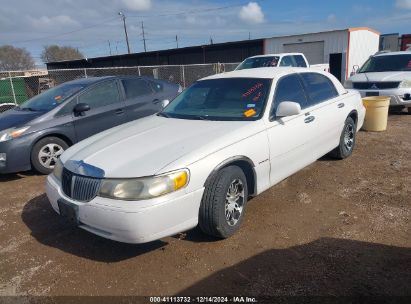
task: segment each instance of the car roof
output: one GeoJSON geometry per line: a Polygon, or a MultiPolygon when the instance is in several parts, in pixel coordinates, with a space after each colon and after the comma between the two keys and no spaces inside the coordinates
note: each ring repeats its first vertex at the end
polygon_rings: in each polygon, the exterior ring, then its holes
{"type": "Polygon", "coordinates": [[[301,53],[271,53],[273,54],[269,54],[257,55],[246,58],[247,59],[252,58],[269,57],[276,56],[280,56],[297,55],[304,55],[301,53]]]}
{"type": "Polygon", "coordinates": [[[67,83],[73,84],[90,85],[96,83],[103,80],[112,79],[116,78],[116,76],[104,76],[100,77],[94,77],[80,78],[70,81],[64,83],[68,84],[67,83]]]}
{"type": "Polygon", "coordinates": [[[260,78],[273,79],[285,75],[293,73],[306,72],[314,72],[319,73],[319,70],[313,70],[308,68],[290,67],[259,67],[261,68],[246,69],[240,70],[236,70],[229,72],[214,75],[206,77],[200,80],[218,79],[223,78],[260,78]]]}
{"type": "Polygon", "coordinates": [[[374,57],[384,56],[397,55],[411,55],[411,51],[396,51],[394,52],[382,52],[378,54],[375,54],[374,57]]]}

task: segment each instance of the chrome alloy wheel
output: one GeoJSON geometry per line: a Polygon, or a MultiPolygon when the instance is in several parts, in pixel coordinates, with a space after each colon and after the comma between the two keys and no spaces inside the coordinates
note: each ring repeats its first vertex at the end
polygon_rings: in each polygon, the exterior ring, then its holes
{"type": "Polygon", "coordinates": [[[50,169],[53,169],[58,159],[64,151],[63,147],[59,145],[54,143],[50,143],[42,147],[39,152],[38,157],[39,161],[43,167],[50,169]]]}
{"type": "Polygon", "coordinates": [[[354,127],[353,125],[349,123],[345,126],[344,135],[344,145],[347,150],[350,151],[353,149],[355,132],[354,127]]]}
{"type": "Polygon", "coordinates": [[[243,182],[239,179],[235,179],[230,185],[227,192],[226,197],[225,208],[225,212],[226,220],[229,226],[235,226],[242,214],[245,199],[244,196],[245,195],[243,182]]]}

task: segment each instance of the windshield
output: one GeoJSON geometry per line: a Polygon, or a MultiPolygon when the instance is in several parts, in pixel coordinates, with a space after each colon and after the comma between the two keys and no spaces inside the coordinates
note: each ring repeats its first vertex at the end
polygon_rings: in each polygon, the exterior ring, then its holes
{"type": "Polygon", "coordinates": [[[65,100],[84,88],[84,85],[76,84],[63,84],[56,87],[50,89],[28,100],[17,108],[21,110],[40,111],[44,112],[49,111],[53,109],[64,102],[65,100]]]}
{"type": "Polygon", "coordinates": [[[375,72],[398,71],[411,71],[411,54],[406,54],[402,55],[387,55],[371,57],[369,58],[359,71],[359,73],[375,72]]]}
{"type": "Polygon", "coordinates": [[[269,92],[272,80],[271,79],[249,78],[222,78],[217,79],[198,81],[175,98],[159,115],[169,117],[187,119],[226,120],[255,120],[261,118],[269,92]]]}
{"type": "Polygon", "coordinates": [[[243,61],[236,69],[236,70],[249,69],[263,67],[276,67],[278,64],[280,57],[278,56],[266,56],[262,57],[259,57],[249,58],[243,61]]]}

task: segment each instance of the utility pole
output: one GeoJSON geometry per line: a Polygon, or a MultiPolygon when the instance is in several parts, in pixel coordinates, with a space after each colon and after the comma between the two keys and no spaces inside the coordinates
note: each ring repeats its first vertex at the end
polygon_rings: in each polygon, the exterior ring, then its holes
{"type": "Polygon", "coordinates": [[[120,15],[122,17],[124,28],[126,40],[128,52],[129,55],[131,53],[130,50],[129,42],[128,37],[126,25],[125,18],[126,20],[126,16],[122,13],[124,12],[119,12],[118,15],[120,15]]]}
{"type": "Polygon", "coordinates": [[[178,39],[178,35],[175,36],[176,42],[176,47],[179,48],[178,39]]]}
{"type": "Polygon", "coordinates": [[[210,35],[210,45],[213,45],[213,39],[210,35]]]}
{"type": "Polygon", "coordinates": [[[110,57],[112,55],[111,44],[109,39],[108,41],[109,51],[110,57]]]}
{"type": "Polygon", "coordinates": [[[142,33],[144,46],[144,50],[145,52],[147,51],[146,48],[146,41],[145,37],[144,24],[142,20],[141,24],[142,28],[142,33]]]}
{"type": "Polygon", "coordinates": [[[249,32],[249,35],[248,39],[251,40],[251,32],[249,32]]]}

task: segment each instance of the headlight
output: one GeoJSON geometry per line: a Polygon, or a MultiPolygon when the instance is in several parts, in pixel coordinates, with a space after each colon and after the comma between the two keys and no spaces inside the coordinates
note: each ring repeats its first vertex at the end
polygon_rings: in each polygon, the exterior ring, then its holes
{"type": "Polygon", "coordinates": [[[411,88],[411,80],[405,80],[401,82],[399,86],[399,88],[411,88]]]}
{"type": "Polygon", "coordinates": [[[4,142],[21,136],[21,135],[31,127],[28,126],[24,126],[26,127],[16,128],[11,128],[0,132],[0,142],[4,142]]]}
{"type": "Polygon", "coordinates": [[[52,173],[57,180],[61,181],[62,177],[63,167],[64,167],[61,160],[59,158],[56,162],[52,173]]]}
{"type": "Polygon", "coordinates": [[[344,88],[348,89],[352,89],[353,88],[353,84],[351,80],[346,80],[344,83],[344,88]]]}
{"type": "Polygon", "coordinates": [[[186,186],[189,180],[189,171],[184,169],[162,175],[149,177],[130,179],[104,179],[103,178],[98,196],[114,199],[127,200],[142,200],[149,199],[167,194],[178,190],[186,186]]]}

